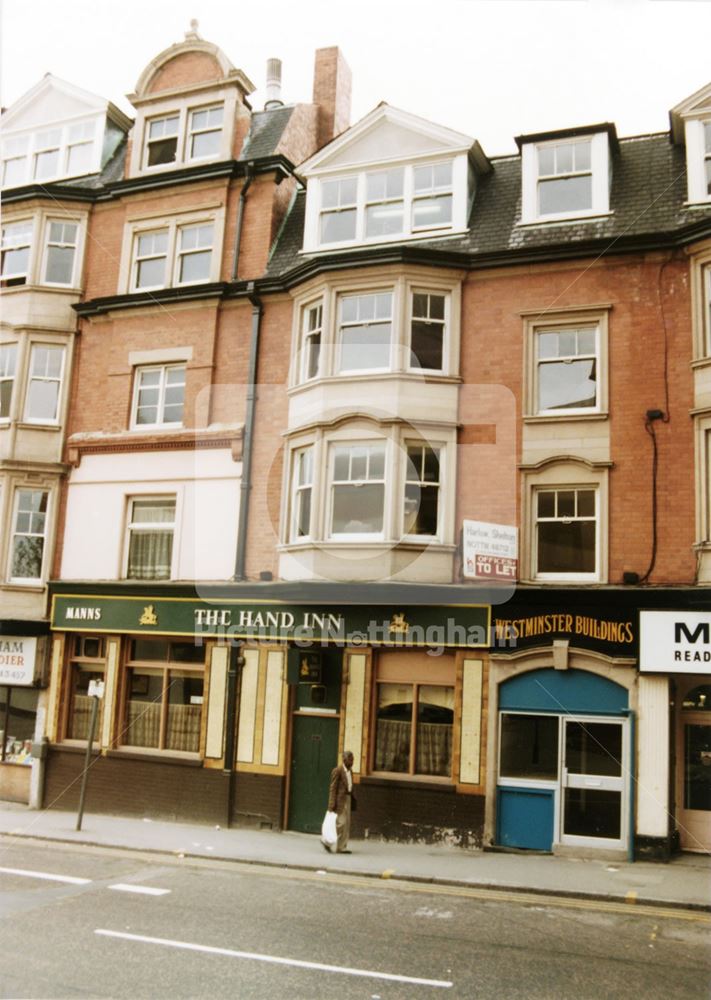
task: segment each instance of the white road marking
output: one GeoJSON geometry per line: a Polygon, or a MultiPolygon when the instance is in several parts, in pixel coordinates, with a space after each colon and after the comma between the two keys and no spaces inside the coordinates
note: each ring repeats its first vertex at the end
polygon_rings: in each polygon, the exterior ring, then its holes
{"type": "Polygon", "coordinates": [[[251,960],[318,971],[339,973],[347,975],[443,988],[453,987],[453,982],[449,981],[412,977],[368,970],[351,968],[235,950],[186,942],[114,931],[106,929],[95,929],[95,934],[103,936],[166,946],[179,949],[251,960]]]}
{"type": "Polygon", "coordinates": [[[152,887],[135,884],[118,883],[107,887],[110,889],[119,891],[158,896],[165,895],[172,891],[168,889],[152,887]]]}
{"type": "Polygon", "coordinates": [[[80,885],[91,883],[91,879],[60,875],[30,870],[0,867],[0,873],[13,874],[27,877],[80,885]]]}

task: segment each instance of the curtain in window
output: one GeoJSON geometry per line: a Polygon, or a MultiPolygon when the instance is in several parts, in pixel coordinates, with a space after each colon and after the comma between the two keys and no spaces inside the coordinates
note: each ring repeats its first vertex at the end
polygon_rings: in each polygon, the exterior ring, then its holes
{"type": "Polygon", "coordinates": [[[199,739],[202,705],[177,705],[173,704],[169,706],[166,739],[166,749],[198,753],[199,739]]]}
{"type": "Polygon", "coordinates": [[[171,567],[173,535],[172,531],[143,532],[134,531],[131,535],[127,576],[132,579],[169,579],[171,567]]]}
{"type": "Polygon", "coordinates": [[[444,724],[417,723],[416,773],[420,774],[449,776],[451,771],[452,735],[452,727],[444,724]]]}
{"type": "Polygon", "coordinates": [[[128,704],[127,719],[127,726],[123,741],[126,745],[158,748],[159,743],[161,704],[143,701],[130,700],[128,704]]]}
{"type": "Polygon", "coordinates": [[[376,770],[408,773],[409,768],[411,725],[410,721],[402,721],[379,719],[377,723],[375,765],[376,770]]]}

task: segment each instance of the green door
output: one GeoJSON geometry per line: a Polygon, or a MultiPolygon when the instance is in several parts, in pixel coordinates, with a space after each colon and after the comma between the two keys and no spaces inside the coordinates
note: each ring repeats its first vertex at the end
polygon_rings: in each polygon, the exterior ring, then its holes
{"type": "Polygon", "coordinates": [[[289,829],[310,833],[319,833],[328,802],[328,790],[331,771],[337,763],[339,721],[336,716],[296,715],[293,719],[292,744],[292,756],[289,811],[289,829]]]}
{"type": "Polygon", "coordinates": [[[328,802],[328,790],[331,771],[338,763],[339,714],[341,695],[342,650],[325,649],[319,653],[319,668],[315,683],[311,680],[296,684],[291,750],[291,776],[289,800],[288,827],[293,830],[319,834],[328,802]]]}

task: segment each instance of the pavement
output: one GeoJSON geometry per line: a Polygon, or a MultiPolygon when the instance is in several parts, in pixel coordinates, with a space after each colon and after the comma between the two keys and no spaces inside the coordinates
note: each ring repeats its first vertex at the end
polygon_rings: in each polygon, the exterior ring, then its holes
{"type": "Polygon", "coordinates": [[[316,836],[300,833],[179,823],[142,818],[84,813],[81,831],[76,831],[77,813],[57,810],[33,810],[22,804],[0,803],[0,860],[3,842],[22,838],[162,853],[185,858],[206,858],[312,871],[317,871],[527,893],[614,901],[632,904],[671,907],[711,912],[711,854],[681,854],[668,863],[614,862],[537,854],[471,850],[441,845],[406,844],[372,839],[351,841],[352,854],[327,854],[316,836]]]}

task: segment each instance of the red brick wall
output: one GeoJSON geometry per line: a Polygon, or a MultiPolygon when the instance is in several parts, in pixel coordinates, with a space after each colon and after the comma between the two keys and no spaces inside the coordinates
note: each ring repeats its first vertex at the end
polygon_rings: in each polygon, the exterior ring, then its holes
{"type": "Polygon", "coordinates": [[[186,52],[178,55],[164,64],[151,80],[146,92],[152,94],[167,90],[223,78],[223,72],[216,58],[208,53],[202,52],[186,52]]]}
{"type": "MultiPolygon", "coordinates": [[[[609,425],[612,466],[610,473],[610,582],[620,582],[624,569],[644,573],[650,563],[652,543],[651,484],[652,446],[644,425],[648,408],[665,409],[665,338],[667,346],[670,421],[654,424],[659,445],[658,511],[658,551],[651,583],[690,582],[694,575],[694,478],[693,435],[689,411],[693,404],[690,364],[692,352],[687,261],[654,254],[545,266],[501,269],[472,273],[463,287],[461,372],[465,384],[506,385],[514,394],[519,423],[515,461],[520,462],[524,348],[522,311],[535,310],[555,312],[557,308],[611,303],[609,314],[609,425]]],[[[460,464],[458,524],[462,517],[499,520],[502,499],[510,506],[510,466],[501,467],[501,454],[514,450],[478,446],[464,452],[468,460],[460,464]]],[[[487,420],[485,405],[464,422],[462,441],[480,441],[483,427],[495,422],[495,407],[487,420]]],[[[520,504],[520,490],[517,486],[515,501],[520,504]]]]}

